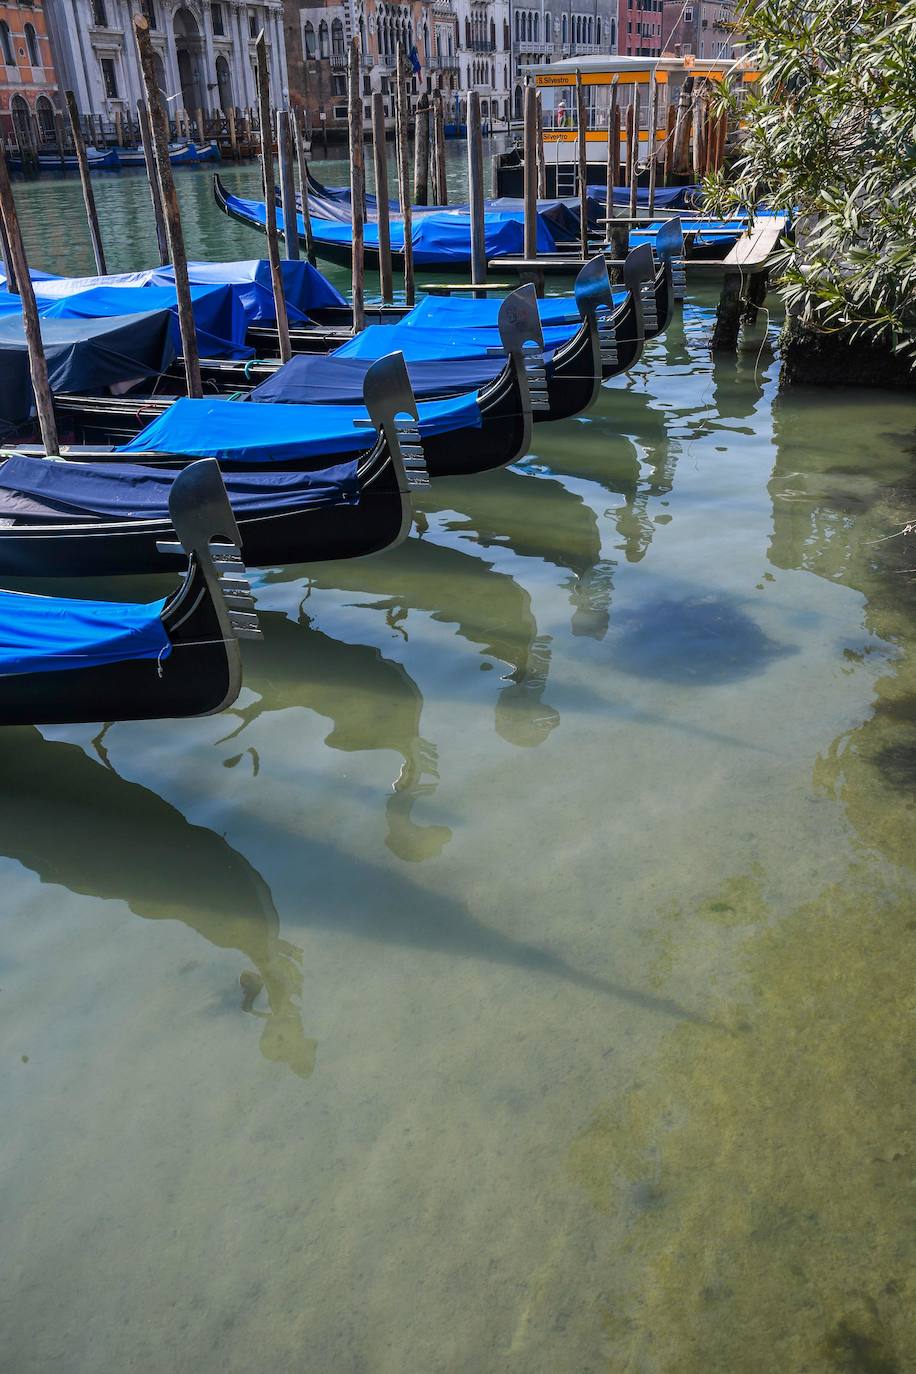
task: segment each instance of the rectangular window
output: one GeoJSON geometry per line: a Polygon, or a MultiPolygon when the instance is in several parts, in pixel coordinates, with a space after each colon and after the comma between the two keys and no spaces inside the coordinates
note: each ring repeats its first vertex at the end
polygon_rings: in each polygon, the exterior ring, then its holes
{"type": "Polygon", "coordinates": [[[118,92],[114,59],[108,58],[102,58],[100,62],[102,72],[103,82],[106,97],[110,99],[118,99],[118,92]]]}
{"type": "Polygon", "coordinates": [[[213,32],[215,36],[224,36],[225,32],[222,5],[221,3],[212,3],[210,7],[211,19],[213,32]]]}
{"type": "Polygon", "coordinates": [[[692,23],[693,19],[693,12],[692,8],[687,7],[684,11],[683,19],[685,23],[692,23]]]}
{"type": "Polygon", "coordinates": [[[93,19],[96,27],[107,28],[107,18],[104,0],[93,0],[93,19]]]}
{"type": "Polygon", "coordinates": [[[249,32],[251,38],[256,39],[260,31],[257,11],[254,9],[249,9],[249,32]]]}
{"type": "Polygon", "coordinates": [[[333,117],[338,120],[346,120],[348,116],[348,109],[346,105],[334,105],[332,108],[333,117]]]}

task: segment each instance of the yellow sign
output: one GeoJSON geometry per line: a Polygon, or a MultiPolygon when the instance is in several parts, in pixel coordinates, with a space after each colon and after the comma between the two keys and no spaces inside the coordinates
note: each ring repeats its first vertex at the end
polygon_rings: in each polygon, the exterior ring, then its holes
{"type": "MultiPolygon", "coordinates": [[[[625,85],[648,84],[651,74],[649,70],[618,73],[606,72],[583,72],[581,78],[583,86],[625,85]]],[[[536,87],[563,87],[574,88],[576,84],[576,73],[538,73],[535,77],[536,87]]],[[[659,70],[656,74],[656,79],[661,85],[668,82],[668,72],[659,70]]]]}
{"type": "MultiPolygon", "coordinates": [[[[567,130],[543,130],[543,143],[573,143],[577,141],[578,137],[577,131],[573,129],[567,130]]],[[[608,135],[606,130],[586,130],[586,142],[607,142],[608,135]]],[[[648,142],[648,132],[642,129],[639,134],[639,142],[648,142]]],[[[666,136],[666,130],[659,130],[656,136],[658,141],[663,142],[666,136]]],[[[622,131],[621,141],[626,144],[626,134],[622,131]]]]}

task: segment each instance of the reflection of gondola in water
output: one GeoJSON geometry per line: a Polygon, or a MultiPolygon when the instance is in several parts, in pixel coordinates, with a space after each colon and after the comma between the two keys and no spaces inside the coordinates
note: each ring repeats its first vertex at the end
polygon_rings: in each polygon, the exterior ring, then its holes
{"type": "Polygon", "coordinates": [[[386,844],[399,858],[414,862],[438,855],[452,836],[447,826],[419,826],[411,814],[416,801],[435,792],[438,781],[437,746],[422,737],[419,726],[424,697],[405,669],[372,646],[338,641],[315,627],[304,612],[297,623],[282,614],[268,613],[261,620],[264,638],[256,672],[246,683],[259,697],[232,710],[239,723],[225,739],[241,738],[268,712],[300,707],[332,720],[333,726],[324,742],[332,748],[348,752],[383,750],[401,755],[401,769],[385,805],[388,825],[386,844]]]}
{"type": "Polygon", "coordinates": [[[233,998],[235,1006],[251,1002],[250,1010],[264,1020],[260,1049],[267,1059],[285,1063],[295,1074],[307,1078],[313,1068],[316,1042],[304,1036],[299,1000],[302,991],[301,950],[281,938],[279,919],[266,881],[220,834],[191,822],[155,793],[92,761],[76,744],[45,740],[33,729],[8,730],[3,737],[4,765],[0,790],[0,852],[37,874],[40,880],[95,899],[123,901],[138,916],[148,921],[177,920],[217,948],[238,950],[251,964],[233,998]]]}
{"type": "MultiPolygon", "coordinates": [[[[528,592],[511,577],[497,570],[483,558],[427,540],[413,538],[378,559],[333,564],[309,569],[309,587],[358,593],[360,606],[381,612],[389,626],[408,638],[407,620],[411,609],[424,613],[441,623],[454,625],[458,636],[479,647],[481,653],[508,665],[508,685],[500,690],[496,714],[497,732],[510,743],[527,746],[540,744],[560,720],[558,714],[542,701],[549,670],[549,639],[539,635],[528,592]]],[[[288,575],[282,569],[266,575],[266,585],[288,580],[288,575]]]]}

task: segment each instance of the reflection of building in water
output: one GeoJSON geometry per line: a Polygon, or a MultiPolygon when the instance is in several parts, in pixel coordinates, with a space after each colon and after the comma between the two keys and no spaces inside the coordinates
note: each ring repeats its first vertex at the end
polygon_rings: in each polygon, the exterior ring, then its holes
{"type": "Polygon", "coordinates": [[[219,949],[238,949],[257,971],[244,970],[236,1004],[264,1019],[260,1048],[267,1059],[285,1063],[298,1077],[309,1077],[314,1066],[316,1042],[304,1036],[299,1001],[302,991],[301,950],[281,938],[279,919],[267,884],[251,865],[216,832],[194,825],[158,795],[91,760],[77,745],[44,740],[35,729],[10,729],[4,732],[4,766],[0,791],[0,853],[20,862],[46,883],[57,884],[76,894],[123,902],[143,920],[177,920],[219,949]],[[258,994],[264,989],[266,1011],[258,994]]]}
{"type": "Polygon", "coordinates": [[[330,747],[348,752],[383,750],[400,754],[403,762],[387,802],[388,847],[403,860],[418,861],[437,855],[452,837],[447,826],[418,826],[411,817],[415,801],[434,792],[438,782],[437,748],[419,734],[423,695],[406,670],[371,646],[337,641],[314,627],[304,613],[298,623],[279,613],[259,612],[264,639],[245,682],[259,697],[243,707],[236,705],[229,713],[240,721],[225,738],[243,738],[249,727],[266,713],[302,706],[334,721],[325,741],[330,747]]]}
{"type": "MultiPolygon", "coordinates": [[[[421,611],[440,623],[455,625],[457,637],[478,646],[482,654],[509,665],[508,685],[501,687],[496,705],[496,729],[507,742],[526,747],[540,744],[560,720],[557,712],[542,702],[550,661],[549,640],[539,635],[528,592],[511,577],[496,570],[481,557],[414,537],[380,557],[315,566],[310,572],[310,586],[357,593],[361,606],[382,612],[387,624],[409,638],[409,611],[421,611]]],[[[285,571],[268,573],[268,582],[285,581],[285,571]]]]}

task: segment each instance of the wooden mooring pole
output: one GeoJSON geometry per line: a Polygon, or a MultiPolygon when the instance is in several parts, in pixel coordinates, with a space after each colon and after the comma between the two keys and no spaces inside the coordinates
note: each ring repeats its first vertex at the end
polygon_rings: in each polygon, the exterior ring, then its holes
{"type": "Polygon", "coordinates": [[[372,96],[372,123],[375,183],[376,187],[378,238],[381,296],[384,304],[393,303],[393,275],[390,240],[390,218],[384,98],[381,92],[374,92],[372,96]]]}
{"type": "Polygon", "coordinates": [[[365,325],[365,294],[364,285],[365,263],[365,180],[362,99],[360,81],[360,48],[358,39],[355,35],[350,44],[348,80],[348,112],[352,230],[351,241],[353,333],[360,333],[365,325]]]}
{"type": "Polygon", "coordinates": [[[660,87],[653,72],[651,79],[651,87],[649,101],[648,134],[648,212],[650,220],[654,215],[656,190],[657,166],[657,133],[660,87]]]}
{"type": "Polygon", "coordinates": [[[293,110],[293,122],[300,187],[300,209],[302,214],[307,258],[314,267],[317,262],[310,214],[308,184],[308,171],[306,151],[305,112],[300,107],[293,110]]]}
{"type": "Polygon", "coordinates": [[[415,113],[414,162],[414,204],[419,205],[429,205],[430,137],[430,112],[428,96],[424,92],[419,98],[415,113]]]}
{"type": "Polygon", "coordinates": [[[579,197],[581,254],[584,261],[588,256],[588,205],[587,182],[588,175],[587,150],[588,114],[585,89],[582,80],[581,71],[577,69],[576,78],[578,188],[579,197]]]}
{"type": "Polygon", "coordinates": [[[409,307],[415,304],[415,287],[412,236],[412,212],[410,196],[408,149],[408,125],[406,55],[403,44],[399,44],[397,51],[396,86],[396,136],[399,196],[403,225],[403,253],[405,302],[409,307]]]}
{"type": "Polygon", "coordinates": [[[258,99],[263,189],[265,202],[266,233],[278,335],[279,353],[282,362],[287,362],[292,355],[279,249],[271,129],[269,69],[265,34],[263,28],[256,39],[256,79],[258,99]]]}
{"type": "Polygon", "coordinates": [[[537,255],[537,217],[538,177],[536,143],[537,139],[536,89],[531,83],[524,88],[524,145],[523,168],[524,222],[523,252],[526,259],[534,259],[537,255]]]}
{"type": "Polygon", "coordinates": [[[47,456],[58,453],[58,438],[47,366],[41,335],[39,316],[18,219],[5,156],[0,150],[0,212],[21,300],[32,387],[42,440],[47,456]]]}
{"type": "Polygon", "coordinates": [[[446,173],[445,127],[443,103],[441,91],[435,91],[433,97],[433,116],[434,156],[436,171],[436,204],[443,206],[448,205],[448,193],[446,173]]]}
{"type": "Polygon", "coordinates": [[[190,289],[180,212],[169,155],[167,126],[157,79],[154,53],[147,18],[139,13],[134,18],[134,29],[153,138],[156,168],[164,213],[169,253],[175,276],[177,305],[188,396],[194,398],[203,397],[197,338],[190,289]]]}
{"type": "Polygon", "coordinates": [[[628,140],[628,152],[630,165],[629,188],[629,215],[631,219],[636,217],[639,167],[640,102],[639,86],[634,84],[631,110],[632,138],[628,140]]]}
{"type": "Polygon", "coordinates": [[[543,109],[540,94],[536,89],[535,111],[537,176],[537,198],[547,198],[546,166],[543,129],[543,109]]]}
{"type": "Polygon", "coordinates": [[[483,166],[482,136],[480,110],[480,98],[477,90],[468,93],[467,119],[469,195],[471,250],[471,283],[482,285],[486,282],[487,269],[485,236],[483,166]]]}
{"type": "Polygon", "coordinates": [[[71,128],[72,137],[79,170],[83,198],[97,274],[106,275],[106,265],[94,195],[91,185],[85,147],[75,97],[73,91],[66,91],[65,97],[71,128]]]}
{"type": "Polygon", "coordinates": [[[141,99],[137,103],[138,124],[151,198],[160,264],[165,266],[169,261],[169,249],[160,188],[153,147],[153,142],[149,114],[145,101],[141,99]]]}
{"type": "Polygon", "coordinates": [[[276,114],[277,145],[284,233],[285,255],[288,260],[299,260],[299,234],[292,159],[292,143],[290,129],[290,113],[279,109],[276,114]]]}

